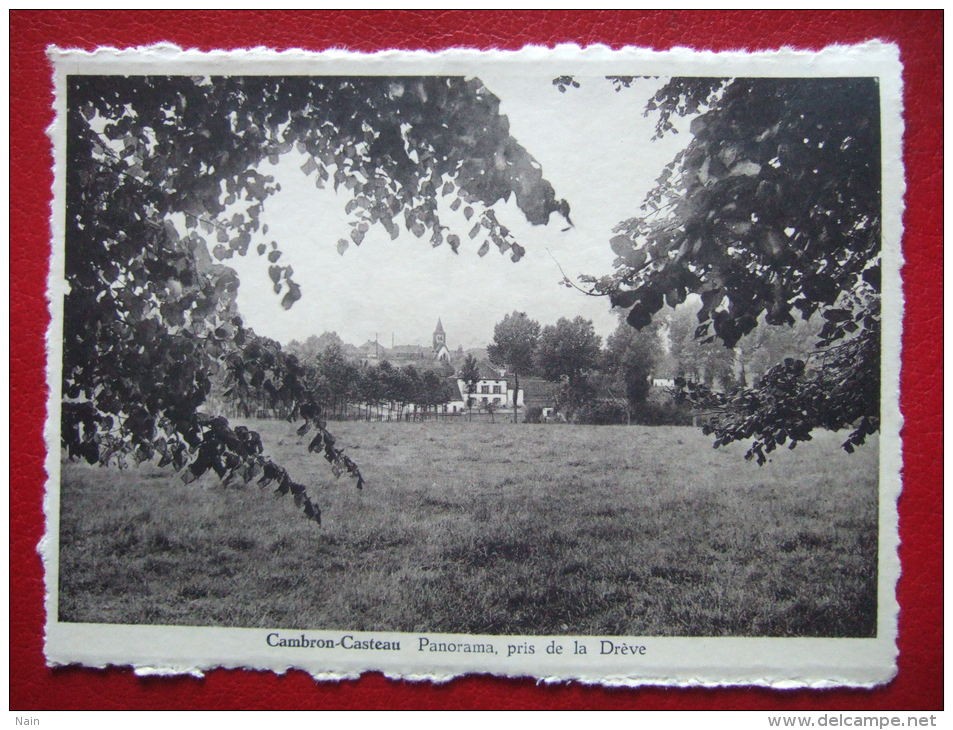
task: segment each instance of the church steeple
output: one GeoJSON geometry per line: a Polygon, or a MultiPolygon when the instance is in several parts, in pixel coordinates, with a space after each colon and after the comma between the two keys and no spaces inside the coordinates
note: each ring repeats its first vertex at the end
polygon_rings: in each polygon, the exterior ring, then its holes
{"type": "Polygon", "coordinates": [[[446,335],[440,318],[438,318],[438,322],[433,335],[433,360],[443,360],[449,363],[450,355],[446,345],[446,335]]]}

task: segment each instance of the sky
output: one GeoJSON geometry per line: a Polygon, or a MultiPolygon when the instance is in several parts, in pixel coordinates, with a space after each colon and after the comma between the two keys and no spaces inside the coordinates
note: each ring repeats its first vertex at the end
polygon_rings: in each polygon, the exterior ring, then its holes
{"type": "MultiPolygon", "coordinates": [[[[372,227],[362,245],[338,254],[337,239],[347,236],[346,195],[320,189],[299,169],[305,159],[292,151],[275,166],[265,163],[261,171],[274,175],[283,188],[266,202],[263,219],[284,255],[279,263],[292,265],[303,296],[288,312],[280,307],[280,297],[273,294],[265,260],[253,253],[227,261],[240,275],[238,305],[246,323],[260,333],[285,343],[335,330],[344,341],[357,345],[377,337],[382,344],[429,344],[438,317],[442,319],[450,349],[486,346],[492,339],[494,325],[512,310],[524,311],[545,326],[562,317],[580,316],[593,320],[597,333],[605,339],[619,322],[605,297],[591,297],[560,285],[562,277],[556,261],[573,280],[578,274],[611,274],[614,255],[607,243],[617,222],[636,215],[643,197],[663,167],[689,139],[683,132],[652,143],[654,117],[643,118],[644,103],[663,81],[646,80],[618,93],[601,77],[577,77],[582,87],[561,93],[551,84],[551,76],[504,75],[497,72],[479,77],[501,100],[500,112],[509,116],[511,134],[535,157],[559,197],[569,201],[574,226],[567,231],[564,219],[555,213],[547,226],[529,225],[513,201],[495,206],[498,218],[527,252],[516,264],[493,248],[482,258],[476,254],[482,238],[472,241],[465,235],[470,226],[457,212],[462,243],[458,256],[446,244],[433,250],[426,236],[420,240],[404,229],[394,242],[380,226],[372,227]]],[[[444,222],[453,225],[455,220],[451,214],[444,222]]]]}

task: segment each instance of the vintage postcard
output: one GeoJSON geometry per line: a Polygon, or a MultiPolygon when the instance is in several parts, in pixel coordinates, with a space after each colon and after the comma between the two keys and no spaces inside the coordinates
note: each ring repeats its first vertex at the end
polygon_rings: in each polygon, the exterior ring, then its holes
{"type": "Polygon", "coordinates": [[[89,52],[51,48],[56,94],[50,298],[47,533],[41,545],[47,580],[46,658],[50,665],[129,666],[142,673],[194,673],[220,667],[304,670],[323,680],[369,672],[439,681],[470,673],[616,685],[875,686],[893,678],[896,660],[900,464],[901,70],[896,46],[873,42],[812,52],[721,53],[565,46],[505,52],[186,51],[170,45],[89,52]]]}

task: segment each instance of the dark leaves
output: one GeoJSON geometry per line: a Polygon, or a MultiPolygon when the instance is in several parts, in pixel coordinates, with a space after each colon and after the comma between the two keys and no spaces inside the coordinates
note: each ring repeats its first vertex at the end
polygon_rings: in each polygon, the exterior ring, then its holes
{"type": "Polygon", "coordinates": [[[879,351],[879,334],[866,330],[862,335],[823,352],[811,364],[799,358],[788,358],[769,370],[755,386],[718,392],[702,384],[682,379],[676,381],[676,397],[682,402],[687,403],[704,417],[703,430],[715,436],[715,446],[753,438],[745,457],[763,465],[777,447],[785,445],[792,450],[798,442],[812,440],[811,431],[819,427],[831,430],[852,429],[843,447],[849,454],[879,428],[879,412],[871,409],[872,394],[879,391],[879,365],[869,357],[879,351]]]}
{"type": "Polygon", "coordinates": [[[311,441],[308,446],[308,451],[314,453],[320,453],[323,449],[324,445],[324,441],[323,434],[319,432],[311,441]]]}
{"type": "Polygon", "coordinates": [[[318,165],[312,157],[309,157],[305,163],[301,167],[302,172],[306,175],[311,175],[318,169],[318,165]]]}
{"type": "Polygon", "coordinates": [[[853,315],[853,313],[845,309],[828,309],[823,312],[823,317],[832,322],[842,322],[851,319],[853,315]]]}
{"type": "Polygon", "coordinates": [[[627,323],[631,326],[637,329],[642,329],[650,324],[652,320],[652,315],[642,303],[637,303],[630,311],[626,318],[627,323]]]}
{"type": "MultiPolygon", "coordinates": [[[[722,414],[712,427],[720,443],[763,435],[754,442],[748,456],[762,463],[777,443],[793,444],[808,438],[812,428],[842,427],[864,416],[870,424],[879,410],[879,356],[880,259],[880,183],[879,94],[875,81],[857,78],[792,79],[742,78],[732,79],[673,78],[650,99],[645,112],[657,114],[656,136],[675,131],[674,117],[693,115],[690,143],[667,165],[644,201],[639,215],[620,223],[608,244],[617,257],[613,276],[589,279],[598,293],[608,294],[614,306],[630,307],[627,322],[643,329],[658,310],[656,295],[673,307],[693,292],[702,296],[696,335],[703,343],[713,338],[732,349],[761,322],[777,326],[793,327],[797,313],[806,321],[819,312],[817,345],[835,352],[855,351],[860,359],[832,358],[817,350],[816,358],[828,363],[825,378],[809,378],[810,366],[800,376],[784,365],[773,377],[773,401],[755,388],[738,400],[726,392],[717,406],[722,414]],[[825,407],[807,402],[823,393],[819,381],[838,396],[825,407]],[[780,432],[786,421],[794,435],[780,432]]],[[[616,78],[617,90],[630,85],[616,78]]],[[[713,392],[701,399],[717,399],[713,392]]]]}
{"type": "Polygon", "coordinates": [[[628,236],[622,235],[618,235],[611,238],[609,242],[610,247],[615,254],[620,257],[624,256],[632,250],[633,246],[633,242],[628,236]]]}
{"type": "Polygon", "coordinates": [[[613,307],[624,308],[631,307],[640,297],[640,293],[635,290],[615,290],[609,293],[610,302],[613,307]]]}
{"type": "MultiPolygon", "coordinates": [[[[306,371],[276,344],[244,328],[237,316],[238,277],[220,262],[256,251],[285,310],[303,296],[275,242],[265,243],[269,202],[281,186],[264,170],[294,149],[303,174],[346,195],[352,227],[336,233],[340,253],[362,242],[372,225],[379,225],[394,239],[401,225],[436,246],[445,241],[457,253],[461,239],[441,223],[436,202],[439,192],[470,221],[478,209],[483,255],[491,244],[517,262],[525,252],[492,214],[493,205],[513,198],[530,223],[546,223],[551,213],[569,214],[529,153],[512,138],[497,99],[476,79],[428,76],[396,86],[391,77],[250,77],[71,76],[67,182],[66,278],[69,284],[64,306],[63,392],[71,403],[63,407],[62,442],[69,456],[99,463],[151,458],[193,480],[212,472],[231,482],[259,479],[288,490],[310,518],[320,515],[293,480],[265,458],[259,436],[204,413],[221,374],[225,396],[240,407],[266,407],[292,417],[298,412],[312,428],[322,434],[320,415],[303,413],[316,398],[306,371]],[[184,237],[172,222],[184,219],[184,237]]],[[[325,435],[311,449],[331,454],[332,469],[364,484],[356,465],[325,435]]]]}
{"type": "Polygon", "coordinates": [[[829,276],[821,274],[805,276],[802,288],[805,295],[810,299],[831,305],[835,302],[840,291],[840,289],[835,281],[829,276]]]}
{"type": "Polygon", "coordinates": [[[281,301],[281,306],[286,310],[290,309],[296,301],[298,301],[302,297],[300,286],[294,282],[288,281],[287,283],[288,289],[281,301]]]}
{"type": "Polygon", "coordinates": [[[862,273],[863,281],[873,288],[878,294],[881,290],[881,268],[879,264],[866,268],[862,273]]]}
{"type": "Polygon", "coordinates": [[[579,88],[580,84],[570,75],[563,75],[553,79],[552,84],[558,89],[560,93],[564,93],[571,88],[579,88]]]}
{"type": "Polygon", "coordinates": [[[305,499],[303,507],[306,517],[315,521],[320,525],[321,523],[321,512],[317,505],[313,504],[310,499],[305,499]]]}

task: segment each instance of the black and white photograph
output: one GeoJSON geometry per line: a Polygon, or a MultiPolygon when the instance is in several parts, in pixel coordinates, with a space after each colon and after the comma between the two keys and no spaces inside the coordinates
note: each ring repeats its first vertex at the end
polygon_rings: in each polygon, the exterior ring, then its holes
{"type": "Polygon", "coordinates": [[[613,682],[874,684],[891,678],[895,656],[896,498],[899,491],[900,170],[899,64],[892,46],[872,44],[813,53],[707,54],[567,48],[506,53],[271,54],[266,51],[203,54],[164,47],[93,54],[58,50],[53,266],[46,561],[49,661],[198,669],[216,666],[299,667],[331,676],[375,669],[397,676],[450,676],[468,671],[613,682]]]}

